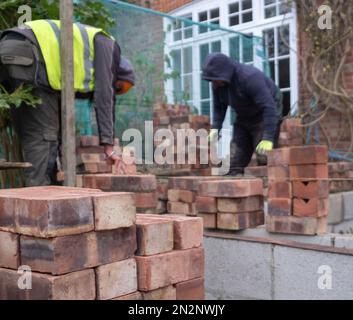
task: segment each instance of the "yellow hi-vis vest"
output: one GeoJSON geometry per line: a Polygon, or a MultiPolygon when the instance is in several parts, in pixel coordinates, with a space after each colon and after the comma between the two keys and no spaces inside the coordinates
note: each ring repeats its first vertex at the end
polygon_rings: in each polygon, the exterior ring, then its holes
{"type": "MultiPolygon", "coordinates": [[[[78,23],[73,23],[74,53],[74,88],[76,92],[92,92],[94,89],[94,67],[93,63],[94,59],[94,38],[97,33],[102,33],[108,37],[111,37],[101,29],[88,26],[78,23]]],[[[61,90],[61,70],[60,47],[60,31],[61,25],[60,21],[54,20],[35,20],[37,21],[26,22],[25,24],[32,29],[39,44],[45,63],[49,83],[52,89],[57,90],[61,90]]]]}

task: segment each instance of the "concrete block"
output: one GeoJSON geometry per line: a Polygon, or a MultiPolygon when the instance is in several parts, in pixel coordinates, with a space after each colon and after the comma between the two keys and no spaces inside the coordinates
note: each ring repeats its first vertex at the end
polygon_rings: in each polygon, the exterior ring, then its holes
{"type": "Polygon", "coordinates": [[[351,192],[346,192],[342,194],[343,200],[343,206],[344,216],[344,220],[353,220],[353,191],[351,192]]]}
{"type": "Polygon", "coordinates": [[[336,194],[330,194],[329,201],[329,209],[328,220],[328,224],[336,224],[340,223],[343,219],[343,200],[341,192],[336,194]]]}

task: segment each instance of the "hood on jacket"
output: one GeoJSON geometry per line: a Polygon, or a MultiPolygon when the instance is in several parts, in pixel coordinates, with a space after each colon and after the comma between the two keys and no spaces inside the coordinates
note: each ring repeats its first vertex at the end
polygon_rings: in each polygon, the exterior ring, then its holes
{"type": "Polygon", "coordinates": [[[117,71],[117,79],[122,81],[126,81],[132,84],[133,85],[135,85],[135,75],[133,67],[129,60],[123,57],[121,57],[120,62],[120,64],[117,71]]]}
{"type": "Polygon", "coordinates": [[[208,81],[212,81],[216,80],[228,82],[228,85],[231,81],[235,71],[235,62],[227,56],[221,53],[212,53],[207,56],[206,61],[202,69],[203,73],[202,74],[203,79],[208,81]]]}

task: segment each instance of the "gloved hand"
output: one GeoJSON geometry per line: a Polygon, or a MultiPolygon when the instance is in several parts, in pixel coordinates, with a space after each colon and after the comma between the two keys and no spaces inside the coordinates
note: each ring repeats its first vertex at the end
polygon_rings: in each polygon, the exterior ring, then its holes
{"type": "Polygon", "coordinates": [[[218,130],[216,129],[211,129],[209,134],[208,137],[208,141],[211,142],[215,140],[216,139],[217,139],[218,134],[218,130]]]}
{"type": "Polygon", "coordinates": [[[256,149],[256,152],[261,155],[263,155],[267,153],[267,152],[272,150],[273,148],[273,142],[268,140],[262,140],[258,145],[256,149]]]}

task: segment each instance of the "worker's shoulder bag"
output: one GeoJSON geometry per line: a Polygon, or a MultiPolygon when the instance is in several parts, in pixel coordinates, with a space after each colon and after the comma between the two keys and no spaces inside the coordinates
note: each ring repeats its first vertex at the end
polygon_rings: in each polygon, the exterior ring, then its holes
{"type": "Polygon", "coordinates": [[[9,79],[13,79],[27,84],[36,84],[37,79],[38,67],[39,55],[38,50],[29,40],[25,39],[21,40],[17,39],[5,39],[0,40],[0,60],[1,68],[6,69],[4,73],[6,74],[9,79]]]}

